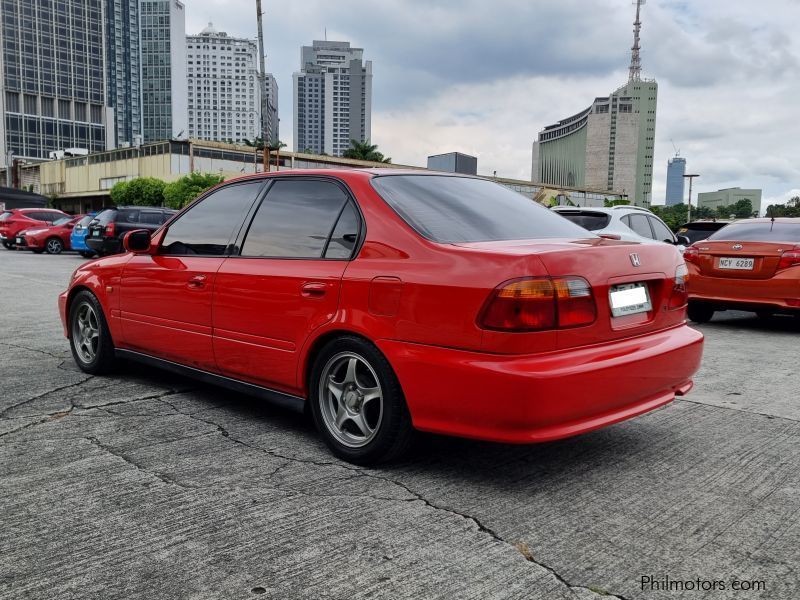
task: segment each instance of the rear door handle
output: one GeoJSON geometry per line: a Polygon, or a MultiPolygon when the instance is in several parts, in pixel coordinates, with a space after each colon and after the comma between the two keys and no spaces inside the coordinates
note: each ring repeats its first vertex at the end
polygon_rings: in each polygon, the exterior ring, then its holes
{"type": "Polygon", "coordinates": [[[195,275],[188,280],[187,287],[194,289],[203,288],[205,285],[206,275],[195,275]]]}
{"type": "Polygon", "coordinates": [[[326,284],[321,282],[307,282],[302,285],[301,290],[301,294],[303,297],[314,298],[321,298],[326,294],[327,288],[326,284]]]}

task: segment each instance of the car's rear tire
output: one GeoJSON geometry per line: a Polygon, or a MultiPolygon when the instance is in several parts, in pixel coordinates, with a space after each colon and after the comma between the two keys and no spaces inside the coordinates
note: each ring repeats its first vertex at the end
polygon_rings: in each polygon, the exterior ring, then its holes
{"type": "Polygon", "coordinates": [[[352,463],[362,465],[375,464],[398,458],[410,448],[415,433],[400,384],[389,362],[375,346],[362,338],[346,335],[328,342],[317,355],[309,379],[309,399],[311,412],[317,428],[326,444],[337,457],[352,463]]]}
{"type": "Polygon", "coordinates": [[[70,345],[73,357],[80,369],[89,374],[98,375],[106,373],[112,370],[115,364],[114,346],[104,314],[100,303],[94,295],[87,290],[81,290],[73,299],[70,305],[68,322],[70,345]]]}
{"type": "Polygon", "coordinates": [[[94,252],[86,251],[80,251],[79,254],[84,258],[88,258],[86,259],[92,258],[95,254],[94,252]]]}
{"type": "Polygon", "coordinates": [[[703,303],[693,302],[689,301],[687,313],[690,320],[699,324],[710,322],[713,317],[715,310],[711,305],[703,303]]]}
{"type": "Polygon", "coordinates": [[[62,240],[56,237],[52,237],[47,240],[46,239],[45,248],[48,254],[59,254],[63,251],[64,247],[62,240]]]}

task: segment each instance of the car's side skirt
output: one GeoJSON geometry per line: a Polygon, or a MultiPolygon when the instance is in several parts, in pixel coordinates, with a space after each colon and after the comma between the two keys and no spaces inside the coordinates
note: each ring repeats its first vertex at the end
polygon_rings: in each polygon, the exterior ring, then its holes
{"type": "Polygon", "coordinates": [[[256,397],[277,406],[303,413],[306,403],[304,398],[216,374],[131,350],[123,349],[115,349],[115,354],[118,358],[130,360],[156,367],[206,383],[256,397]]]}

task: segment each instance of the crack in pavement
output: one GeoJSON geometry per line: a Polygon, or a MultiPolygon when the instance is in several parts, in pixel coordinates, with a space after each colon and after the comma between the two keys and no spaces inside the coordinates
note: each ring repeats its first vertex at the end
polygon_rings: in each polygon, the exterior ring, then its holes
{"type": "Polygon", "coordinates": [[[128,464],[132,466],[138,471],[154,477],[167,484],[174,485],[183,489],[199,489],[195,486],[190,486],[180,482],[169,476],[160,472],[147,468],[139,464],[123,452],[118,451],[109,446],[102,443],[95,437],[87,437],[83,439],[88,440],[91,444],[101,449],[111,455],[119,458],[128,464]]]}
{"type": "Polygon", "coordinates": [[[800,423],[800,419],[795,419],[783,416],[759,412],[728,406],[724,406],[713,404],[682,398],[676,398],[675,401],[702,406],[714,409],[734,411],[752,415],[762,416],[771,419],[782,420],[795,423],[800,423]]]}
{"type": "Polygon", "coordinates": [[[60,355],[54,354],[45,350],[33,348],[28,347],[17,344],[6,342],[3,344],[10,347],[46,355],[56,359],[63,360],[66,358],[66,350],[60,355]]]}
{"type": "Polygon", "coordinates": [[[65,385],[46,391],[31,398],[26,399],[3,409],[0,413],[0,419],[4,418],[7,413],[17,408],[31,403],[50,394],[65,390],[71,388],[80,386],[93,379],[95,376],[88,375],[87,377],[79,382],[65,385]]]}
{"type": "Polygon", "coordinates": [[[327,461],[316,461],[286,455],[242,441],[234,437],[220,424],[214,421],[181,411],[167,400],[159,400],[169,406],[177,413],[215,427],[220,434],[231,442],[282,460],[287,461],[272,472],[270,478],[291,463],[312,464],[316,466],[335,467],[353,472],[352,478],[365,477],[382,481],[399,487],[409,494],[411,498],[394,498],[362,494],[352,495],[338,494],[328,495],[316,493],[312,494],[299,490],[277,486],[272,488],[283,492],[319,497],[354,497],[396,502],[421,502],[432,510],[445,512],[473,523],[481,533],[488,535],[497,541],[512,548],[523,556],[525,560],[540,567],[549,573],[558,581],[572,590],[587,590],[593,594],[611,599],[626,600],[624,596],[608,593],[600,594],[589,587],[571,584],[553,568],[534,558],[533,554],[523,552],[518,545],[507,540],[495,531],[484,524],[476,517],[449,507],[436,504],[403,483],[386,476],[375,474],[358,467],[327,461]]]}

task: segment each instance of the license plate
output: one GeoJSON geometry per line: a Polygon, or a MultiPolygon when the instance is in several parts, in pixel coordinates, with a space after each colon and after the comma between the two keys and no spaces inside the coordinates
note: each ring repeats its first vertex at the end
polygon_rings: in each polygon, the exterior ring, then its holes
{"type": "Polygon", "coordinates": [[[101,231],[99,230],[95,230],[92,232],[92,236],[95,237],[100,237],[101,233],[101,231]]]}
{"type": "Polygon", "coordinates": [[[718,268],[722,269],[737,270],[754,270],[754,258],[721,257],[719,259],[718,268]]]}
{"type": "Polygon", "coordinates": [[[652,307],[647,286],[643,283],[633,283],[612,286],[610,290],[610,304],[613,317],[617,317],[646,312],[650,311],[652,307]]]}
{"type": "Polygon", "coordinates": [[[17,237],[16,240],[16,244],[22,244],[22,239],[21,237],[17,237]]]}

